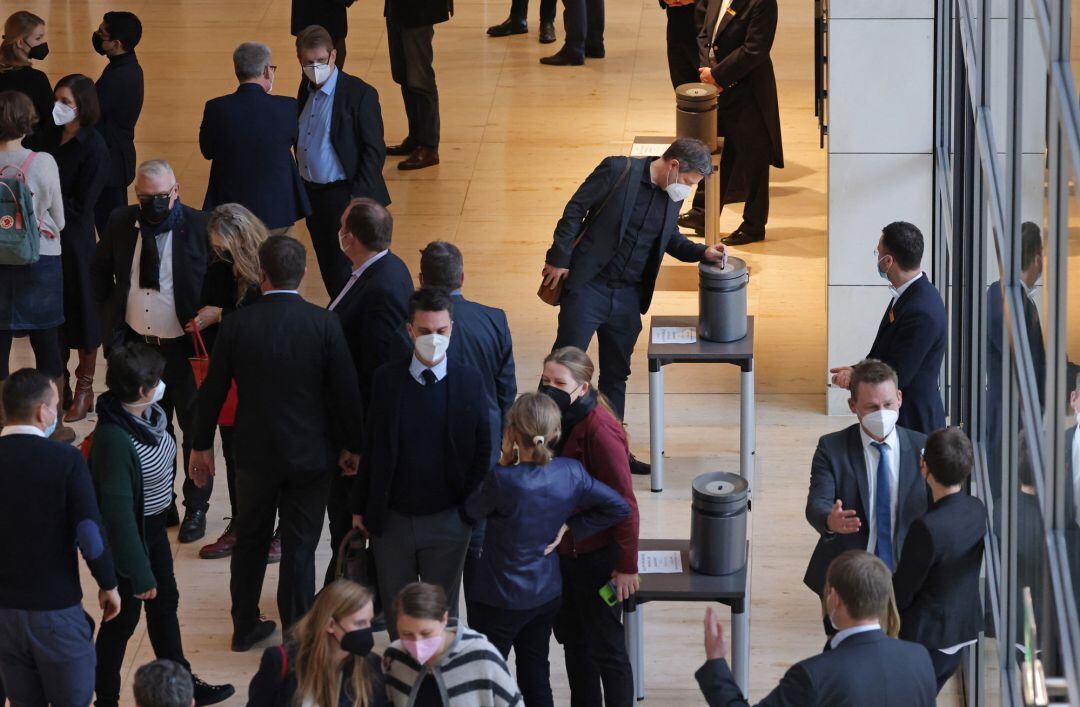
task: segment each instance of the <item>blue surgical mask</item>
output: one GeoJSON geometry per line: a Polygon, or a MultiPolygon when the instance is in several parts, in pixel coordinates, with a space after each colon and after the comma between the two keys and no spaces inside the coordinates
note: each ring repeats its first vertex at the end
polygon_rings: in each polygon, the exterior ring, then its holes
{"type": "Polygon", "coordinates": [[[880,268],[881,261],[886,257],[890,257],[887,255],[883,256],[879,256],[878,252],[875,248],[874,254],[877,259],[876,266],[879,277],[883,279],[887,279],[887,269],[883,271],[880,268]]]}
{"type": "Polygon", "coordinates": [[[45,428],[44,433],[47,438],[52,436],[55,431],[56,430],[59,418],[58,413],[54,417],[54,419],[50,425],[45,428]]]}

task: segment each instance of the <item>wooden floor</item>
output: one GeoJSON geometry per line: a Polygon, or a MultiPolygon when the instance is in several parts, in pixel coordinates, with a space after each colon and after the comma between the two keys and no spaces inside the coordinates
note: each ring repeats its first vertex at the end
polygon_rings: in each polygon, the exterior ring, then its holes
{"type": "MultiPolygon", "coordinates": [[[[520,390],[533,389],[554,336],[556,311],[535,299],[537,279],[554,224],[568,196],[602,156],[627,152],[635,135],[672,135],[675,109],[665,61],[664,16],[653,0],[612,0],[607,7],[607,57],[576,68],[541,67],[536,60],[552,51],[530,35],[497,40],[485,37],[484,28],[506,17],[505,0],[457,0],[457,16],[436,30],[435,55],[442,110],[441,166],[405,175],[388,160],[386,171],[395,219],[394,249],[416,272],[419,248],[435,238],[455,241],[466,255],[466,296],[507,310],[514,338],[520,390]]],[[[767,241],[739,253],[752,267],[749,308],[757,317],[758,487],[754,498],[751,633],[751,694],[762,698],[790,664],[819,650],[823,642],[817,599],[800,581],[815,538],[802,516],[810,460],[817,437],[849,422],[825,417],[822,390],[825,362],[825,153],[818,148],[817,124],[812,111],[812,2],[780,0],[780,26],[772,53],[779,82],[786,169],[772,171],[772,212],[767,241]]],[[[140,0],[124,4],[144,20],[144,39],[138,51],[146,73],[146,103],[138,129],[138,159],[164,158],[174,164],[185,203],[201,206],[209,169],[195,142],[204,101],[235,89],[230,57],[236,44],[252,39],[270,44],[279,70],[274,93],[291,96],[300,77],[289,33],[289,0],[173,0],[140,0]]],[[[734,367],[674,366],[668,375],[667,491],[651,495],[646,479],[636,479],[643,537],[688,537],[690,480],[699,472],[738,468],[738,397],[734,367]]],[[[176,547],[185,650],[196,673],[209,682],[233,682],[239,693],[229,704],[242,704],[260,652],[229,653],[228,561],[200,561],[197,544],[176,547]]],[[[699,605],[655,604],[646,608],[647,704],[676,706],[701,704],[692,675],[703,657],[699,605]]],[[[388,142],[400,141],[406,128],[400,94],[390,75],[380,1],[361,0],[350,11],[347,70],[372,83],[380,92],[388,142]]],[[[90,34],[112,3],[37,1],[24,4],[47,19],[51,56],[39,65],[55,80],[72,71],[97,76],[105,61],[91,52],[90,34]]],[[[667,263],[651,314],[696,313],[696,274],[692,266],[667,263]]],[[[627,414],[634,448],[647,458],[647,383],[643,341],[634,360],[627,414]]],[[[211,503],[208,541],[223,529],[228,508],[225,484],[220,483],[211,503]]],[[[154,657],[142,625],[129,647],[125,673],[154,657]]],[[[553,680],[559,705],[569,703],[561,654],[553,643],[553,680]]],[[[314,302],[326,302],[312,257],[303,293],[314,302]]],[[[262,609],[275,619],[276,568],[268,570],[262,609]]],[[[33,362],[25,342],[18,342],[14,364],[33,362]]],[[[737,209],[722,220],[726,231],[738,225],[737,209]]],[[[330,555],[325,533],[318,560],[322,568],[330,555]]],[[[92,418],[76,426],[81,435],[92,429],[92,418]]],[[[97,389],[103,389],[103,365],[97,375],[97,389]]]]}

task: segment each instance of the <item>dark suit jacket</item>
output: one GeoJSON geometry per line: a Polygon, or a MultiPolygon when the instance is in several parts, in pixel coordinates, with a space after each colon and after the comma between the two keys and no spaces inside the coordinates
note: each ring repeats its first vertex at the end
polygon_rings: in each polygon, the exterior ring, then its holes
{"type": "MultiPolygon", "coordinates": [[[[1002,338],[1003,326],[1002,289],[1000,279],[989,286],[986,294],[988,362],[987,382],[989,397],[989,421],[1000,424],[1002,360],[1002,338]]],[[[1037,308],[1028,296],[1023,296],[1024,325],[1033,361],[1040,404],[1045,404],[1045,379],[1046,373],[1045,352],[1040,319],[1037,308]]]]}
{"type": "MultiPolygon", "coordinates": [[[[405,385],[414,385],[409,370],[411,359],[386,364],[377,371],[369,405],[361,464],[352,493],[351,502],[352,512],[363,516],[365,526],[375,537],[381,533],[397,463],[397,455],[400,443],[399,420],[409,412],[401,409],[401,392],[405,385]]],[[[443,431],[431,430],[430,444],[443,443],[445,452],[446,477],[457,496],[455,503],[462,504],[479,485],[491,467],[491,441],[488,410],[482,397],[475,394],[483,385],[480,372],[464,363],[448,358],[447,382],[449,399],[453,415],[446,415],[446,427],[443,431]]]]}
{"type": "Polygon", "coordinates": [[[925,515],[915,520],[909,529],[904,551],[897,566],[894,578],[896,600],[901,619],[900,638],[917,642],[932,650],[953,646],[977,638],[982,626],[983,613],[979,596],[981,567],[987,523],[987,510],[980,500],[964,493],[955,493],[944,497],[932,505],[925,515]]]}
{"type": "Polygon", "coordinates": [[[292,151],[297,139],[298,128],[296,101],[292,98],[267,94],[258,84],[246,83],[238,85],[237,92],[207,101],[198,137],[202,155],[212,162],[203,209],[209,211],[222,203],[239,203],[247,207],[270,229],[288,227],[311,212],[292,151]]]}
{"type": "MultiPolygon", "coordinates": [[[[614,256],[627,227],[647,160],[620,156],[605,157],[572,196],[555,228],[552,245],[547,252],[546,262],[554,267],[569,268],[570,273],[563,287],[570,289],[583,286],[597,276],[614,256]],[[628,161],[630,165],[629,173],[604,208],[599,208],[615,187],[628,161]],[[575,249],[572,245],[587,221],[589,230],[575,249]]],[[[641,313],[645,313],[650,305],[663,254],[668,253],[685,262],[699,262],[707,247],[694,243],[680,233],[676,222],[681,204],[667,199],[663,232],[645,268],[642,285],[641,313]]]]}
{"type": "Polygon", "coordinates": [[[883,316],[875,339],[867,357],[881,360],[896,369],[903,398],[897,425],[927,434],[945,426],[944,411],[939,384],[939,376],[947,341],[947,324],[944,304],[936,288],[925,274],[911,284],[901,297],[890,304],[883,316]]]}
{"type": "Polygon", "coordinates": [[[129,185],[134,180],[136,165],[136,154],[134,142],[135,127],[141,113],[144,93],[144,78],[142,69],[133,50],[124,54],[109,58],[109,62],[96,83],[102,118],[94,127],[103,135],[110,152],[110,176],[106,186],[116,187],[129,185]]]}
{"type": "MultiPolygon", "coordinates": [[[[869,539],[869,483],[858,422],[847,428],[821,437],[812,461],[810,485],[805,512],[806,519],[820,536],[804,576],[804,583],[817,594],[823,594],[826,570],[833,559],[848,549],[866,550],[869,539]],[[836,534],[827,530],[827,518],[837,498],[841,500],[844,510],[856,510],[862,525],[858,533],[836,534]]],[[[929,504],[929,491],[919,472],[919,454],[925,443],[926,435],[898,426],[900,468],[898,472],[897,515],[894,531],[894,559],[902,556],[909,527],[916,519],[924,514],[929,504]]]]}
{"type": "Polygon", "coordinates": [[[337,316],[290,293],[267,294],[224,319],[214,345],[208,372],[197,398],[193,448],[199,450],[211,449],[218,416],[233,379],[236,383],[238,400],[234,430],[236,459],[240,469],[272,468],[285,473],[324,472],[335,467],[342,448],[359,453],[362,434],[361,409],[355,373],[337,316]]]}
{"type": "MultiPolygon", "coordinates": [[[[107,352],[122,341],[127,299],[131,284],[131,272],[134,253],[139,233],[137,218],[140,206],[132,205],[114,210],[110,217],[104,233],[97,245],[91,269],[95,299],[101,309],[103,340],[107,352]]],[[[172,234],[172,259],[175,307],[178,318],[182,325],[192,319],[201,305],[201,294],[208,261],[207,213],[182,205],[184,218],[172,234]]]]}
{"type": "Polygon", "coordinates": [[[770,52],[775,36],[778,12],[776,0],[733,0],[713,40],[713,35],[723,0],[707,0],[707,10],[698,40],[700,66],[709,66],[717,85],[723,89],[718,100],[718,120],[721,126],[758,126],[766,135],[771,148],[770,163],[777,167],[784,167],[776,82],[770,52]],[[714,50],[710,59],[710,43],[714,50]]]}
{"type": "Polygon", "coordinates": [[[416,27],[433,25],[448,21],[454,13],[453,0],[384,0],[384,17],[392,20],[399,25],[406,27],[416,27]]]}
{"type": "Polygon", "coordinates": [[[453,318],[454,324],[448,352],[451,359],[461,361],[475,368],[481,373],[488,402],[492,431],[492,456],[497,460],[503,430],[507,414],[517,395],[516,377],[511,335],[504,310],[466,300],[460,293],[453,297],[453,318]]]}
{"type": "Polygon", "coordinates": [[[405,263],[391,251],[367,268],[336,306],[334,312],[339,316],[357,374],[362,402],[365,407],[370,399],[375,371],[384,364],[410,357],[412,346],[403,328],[408,315],[408,301],[414,290],[411,276],[405,263]]]}
{"type": "MultiPolygon", "coordinates": [[[[351,195],[355,197],[368,197],[385,206],[390,204],[390,197],[382,173],[386,155],[382,117],[378,94],[375,88],[358,78],[339,70],[333,101],[330,134],[330,139],[350,186],[351,195]]],[[[303,111],[313,87],[309,81],[302,79],[298,93],[297,117],[303,111]]]]}
{"type": "Polygon", "coordinates": [[[309,25],[318,25],[323,27],[335,41],[343,40],[347,35],[348,29],[346,8],[351,6],[355,0],[292,0],[291,11],[291,33],[294,37],[309,25]]]}
{"type": "MultiPolygon", "coordinates": [[[[760,707],[935,707],[937,691],[933,667],[927,650],[919,644],[889,638],[881,630],[850,635],[837,647],[797,663],[786,672],[779,685],[763,700],[756,704],[760,707]]],[[[695,675],[709,707],[743,707],[749,704],[739,689],[725,660],[719,659],[706,662],[695,675]]]]}

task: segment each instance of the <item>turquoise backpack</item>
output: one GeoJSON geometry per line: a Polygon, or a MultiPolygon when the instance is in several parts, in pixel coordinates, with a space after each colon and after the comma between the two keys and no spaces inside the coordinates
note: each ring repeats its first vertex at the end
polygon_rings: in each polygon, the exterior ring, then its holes
{"type": "Polygon", "coordinates": [[[37,153],[31,152],[22,164],[17,168],[10,165],[0,168],[0,265],[28,265],[34,263],[39,259],[40,238],[40,226],[34,214],[31,191],[26,178],[26,173],[37,153]]]}

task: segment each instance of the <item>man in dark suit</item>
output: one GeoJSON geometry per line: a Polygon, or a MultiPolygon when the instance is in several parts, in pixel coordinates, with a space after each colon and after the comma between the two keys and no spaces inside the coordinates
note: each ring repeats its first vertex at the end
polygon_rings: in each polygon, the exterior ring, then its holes
{"type": "MultiPolygon", "coordinates": [[[[758,707],[831,707],[838,705],[889,707],[933,707],[936,702],[933,669],[925,648],[916,643],[891,638],[880,628],[879,619],[886,613],[890,597],[891,572],[879,559],[863,550],[849,550],[838,556],[828,567],[826,599],[829,617],[838,630],[826,650],[791,667],[765,699],[757,703],[758,707]]],[[[695,676],[709,707],[744,707],[749,704],[736,683],[725,658],[727,646],[722,628],[711,608],[706,611],[705,626],[706,661],[695,676]]]]}
{"type": "Polygon", "coordinates": [[[900,638],[922,644],[930,653],[939,692],[961,663],[966,647],[975,643],[982,628],[983,613],[980,598],[980,575],[987,524],[987,511],[982,501],[964,492],[963,484],[970,474],[973,464],[972,446],[965,433],[957,427],[939,429],[927,438],[920,471],[932,494],[933,502],[926,514],[912,523],[894,578],[895,598],[901,621],[900,638]]]}
{"type": "MultiPolygon", "coordinates": [[[[167,386],[161,404],[172,426],[173,412],[184,436],[182,446],[185,468],[190,455],[196,386],[189,359],[194,353],[192,341],[183,327],[194,318],[199,306],[208,259],[207,214],[180,203],[180,188],[170,165],[161,159],[140,164],[134,184],[139,204],[114,210],[97,246],[91,269],[95,298],[100,306],[106,354],[120,342],[136,340],[158,350],[167,361],[162,379],[167,386]]],[[[181,543],[193,542],[204,536],[206,513],[213,486],[198,487],[188,477],[182,486],[186,513],[178,535],[181,543]]]]}
{"type": "Polygon", "coordinates": [[[606,157],[570,198],[556,227],[543,270],[543,286],[553,288],[563,282],[557,337],[553,349],[572,345],[586,351],[595,333],[599,339],[599,388],[621,420],[624,410],[626,382],[629,376],[631,355],[642,327],[641,315],[648,311],[663,256],[666,252],[685,262],[721,261],[723,248],[695,244],[680,233],[675,221],[683,200],[712,167],[709,149],[697,139],[679,138],[658,158],[606,157]]]}
{"type": "Polygon", "coordinates": [[[658,0],[661,9],[666,11],[666,41],[668,68],[673,88],[686,83],[700,82],[698,38],[704,21],[707,0],[658,0]]]}
{"type": "Polygon", "coordinates": [[[233,54],[234,71],[240,84],[234,93],[206,102],[199,138],[202,155],[212,163],[203,209],[209,211],[222,203],[238,203],[248,208],[275,234],[285,235],[297,220],[308,215],[310,209],[292,151],[298,137],[297,108],[294,98],[270,95],[277,67],[272,65],[270,49],[262,43],[248,42],[237,47],[233,54]]]}
{"type": "MultiPolygon", "coordinates": [[[[769,53],[775,36],[778,10],[776,0],[707,0],[707,9],[698,40],[700,65],[699,81],[716,86],[720,93],[718,100],[718,134],[724,137],[721,165],[721,205],[745,200],[742,223],[737,230],[722,240],[727,245],[741,245],[764,240],[769,208],[769,166],[784,167],[776,82],[769,53]]],[[[703,226],[703,210],[683,221],[686,225],[703,226]]],[[[703,208],[703,193],[699,206],[703,208]]]]}
{"type": "Polygon", "coordinates": [[[397,165],[399,170],[416,170],[439,164],[440,122],[439,97],[433,63],[433,47],[434,25],[448,21],[453,12],[453,0],[385,0],[384,13],[392,77],[401,88],[408,124],[408,134],[402,142],[387,149],[389,155],[407,157],[397,165]]]}
{"type": "Polygon", "coordinates": [[[338,318],[331,312],[303,300],[296,291],[306,271],[306,251],[298,241],[285,236],[272,236],[259,248],[261,299],[229,316],[221,326],[207,376],[199,393],[190,473],[197,482],[206,483],[214,475],[213,437],[218,415],[233,380],[238,393],[234,438],[238,511],[236,545],[231,558],[232,650],[245,651],[274,632],[274,622],[260,619],[259,603],[276,513],[280,510],[282,550],[277,598],[283,629],[291,626],[312,606],[315,589],[315,552],[321,532],[332,475],[338,467],[345,473],[355,473],[362,434],[361,409],[355,372],[338,318]]]}
{"type": "MultiPolygon", "coordinates": [[[[887,363],[896,371],[904,401],[898,424],[926,435],[945,425],[945,418],[939,382],[939,376],[947,342],[947,326],[946,313],[940,294],[921,269],[924,246],[922,234],[913,224],[895,221],[884,228],[876,250],[878,275],[889,281],[892,299],[882,318],[876,337],[867,356],[887,363]]],[[[831,368],[833,385],[849,388],[850,367],[831,368]]]]}
{"type": "MultiPolygon", "coordinates": [[[[441,290],[425,287],[410,297],[408,331],[415,345],[412,359],[386,364],[377,373],[369,404],[362,464],[352,492],[353,525],[371,535],[380,593],[386,602],[409,583],[420,581],[441,585],[448,597],[451,614],[457,616],[459,587],[472,528],[461,509],[466,499],[479,485],[491,466],[491,427],[485,398],[477,394],[484,386],[479,370],[446,355],[453,328],[451,297],[441,290]]],[[[397,639],[396,623],[391,611],[385,619],[392,639],[397,639]]]]}
{"type": "Polygon", "coordinates": [[[301,177],[309,198],[311,210],[307,223],[324,285],[331,299],[336,297],[350,276],[351,266],[339,248],[338,234],[342,215],[352,198],[368,197],[385,206],[391,202],[382,174],[386,153],[378,92],[359,78],[349,75],[334,66],[336,54],[331,37],[321,26],[311,26],[301,31],[296,41],[298,59],[304,74],[298,94],[299,134],[296,153],[301,177]]]}
{"type": "Polygon", "coordinates": [[[109,149],[109,161],[108,178],[95,207],[95,224],[100,238],[104,232],[112,210],[128,204],[128,187],[135,177],[136,157],[134,134],[143,103],[144,91],[143,72],[134,50],[141,38],[142,28],[139,18],[130,11],[106,12],[98,29],[91,38],[96,52],[107,57],[109,62],[95,84],[101,110],[101,117],[94,127],[102,134],[109,149]]]}
{"type": "MultiPolygon", "coordinates": [[[[393,226],[392,216],[382,205],[370,199],[354,199],[341,218],[341,248],[353,265],[352,275],[339,295],[330,304],[328,308],[339,316],[357,376],[363,410],[370,400],[376,370],[385,364],[407,359],[413,347],[404,329],[408,313],[408,302],[415,289],[407,267],[397,255],[390,251],[393,226]]],[[[328,508],[332,557],[325,576],[327,584],[334,579],[340,542],[352,527],[352,513],[347,502],[354,478],[344,474],[335,474],[331,487],[328,508]]]]}
{"type": "Polygon", "coordinates": [[[355,0],[292,0],[291,11],[291,34],[297,38],[306,27],[317,25],[323,27],[331,35],[335,52],[335,63],[338,69],[343,69],[346,56],[346,37],[348,32],[347,9],[355,0]]]}
{"type": "MultiPolygon", "coordinates": [[[[806,519],[820,535],[804,576],[804,583],[824,600],[825,594],[825,575],[831,561],[846,550],[859,549],[874,553],[893,571],[901,554],[912,522],[927,510],[928,490],[919,473],[919,453],[925,443],[925,435],[896,425],[903,397],[897,386],[897,375],[888,365],[876,360],[866,360],[854,366],[851,371],[849,408],[859,417],[858,423],[820,438],[812,461],[810,483],[805,512],[806,519]]],[[[831,626],[825,620],[826,633],[831,633],[831,626]]]]}

